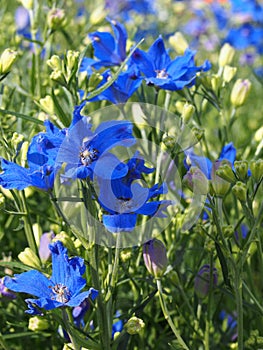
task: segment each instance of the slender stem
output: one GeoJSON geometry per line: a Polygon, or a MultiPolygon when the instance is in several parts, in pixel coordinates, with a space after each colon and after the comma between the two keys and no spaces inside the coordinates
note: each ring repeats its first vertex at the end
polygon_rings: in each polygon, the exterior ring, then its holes
{"type": "Polygon", "coordinates": [[[170,327],[177,339],[177,340],[184,350],[189,350],[188,346],[186,344],[182,338],[179,332],[176,328],[171,318],[168,310],[166,304],[163,294],[162,288],[161,281],[160,279],[157,279],[157,288],[159,292],[159,297],[160,303],[164,316],[168,323],[170,327]]]}
{"type": "Polygon", "coordinates": [[[21,191],[21,196],[20,196],[22,203],[22,209],[21,211],[25,213],[24,218],[24,222],[25,232],[28,244],[31,250],[35,253],[37,253],[37,248],[34,236],[30,218],[28,208],[24,191],[21,191]]]}
{"type": "Polygon", "coordinates": [[[72,345],[74,349],[75,350],[80,350],[81,348],[78,344],[78,343],[75,338],[71,330],[70,323],[70,317],[71,319],[70,311],[63,308],[62,311],[63,319],[66,329],[66,330],[68,334],[72,345]]]}
{"type": "Polygon", "coordinates": [[[235,273],[235,292],[236,296],[237,312],[237,321],[238,339],[238,350],[242,350],[244,349],[243,345],[243,309],[242,290],[242,266],[240,270],[239,267],[235,273]]]}

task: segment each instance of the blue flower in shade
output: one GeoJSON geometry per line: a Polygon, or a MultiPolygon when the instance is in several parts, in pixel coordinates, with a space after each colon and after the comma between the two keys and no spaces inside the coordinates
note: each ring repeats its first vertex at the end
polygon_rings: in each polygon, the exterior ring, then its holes
{"type": "MultiPolygon", "coordinates": [[[[137,75],[132,66],[128,70],[120,74],[115,82],[111,86],[95,97],[88,101],[93,101],[106,100],[111,102],[115,104],[128,102],[127,101],[140,86],[142,82],[142,78],[137,75]]],[[[111,76],[109,69],[102,74],[103,78],[102,82],[98,86],[98,88],[106,83],[111,76]]]]}
{"type": "MultiPolygon", "coordinates": [[[[189,170],[191,166],[197,166],[203,173],[208,179],[211,179],[211,175],[213,163],[211,160],[205,157],[195,155],[193,152],[187,152],[187,157],[189,161],[190,159],[190,164],[185,161],[185,165],[187,169],[188,170],[189,170]]],[[[233,166],[236,156],[236,150],[232,142],[223,147],[218,159],[219,161],[222,160],[228,160],[232,166],[233,166]]]]}
{"type": "Polygon", "coordinates": [[[262,22],[263,20],[263,8],[261,4],[259,4],[259,2],[255,0],[232,0],[230,1],[231,5],[231,12],[240,20],[238,21],[250,22],[248,21],[262,22]]]}
{"type": "Polygon", "coordinates": [[[86,70],[89,76],[92,72],[92,68],[96,69],[100,69],[102,67],[107,67],[119,65],[125,60],[126,56],[126,48],[127,34],[126,30],[122,24],[113,20],[109,20],[113,30],[114,36],[108,32],[101,32],[97,31],[89,34],[89,38],[91,39],[94,52],[94,56],[98,59],[85,58],[81,61],[80,72],[85,72],[86,70]]]}
{"type": "Polygon", "coordinates": [[[119,146],[129,147],[135,143],[136,141],[132,134],[133,126],[131,122],[127,121],[109,121],[101,123],[93,133],[91,129],[92,126],[89,122],[89,118],[83,117],[80,113],[86,102],[75,108],[73,120],[63,143],[61,147],[56,160],[59,168],[64,163],[66,164],[64,177],[70,179],[78,178],[83,179],[89,177],[92,181],[94,172],[98,176],[104,178],[120,177],[125,176],[128,170],[126,165],[120,162],[117,157],[108,151],[114,147],[119,146]],[[111,174],[115,168],[114,176],[111,174]]]}
{"type": "Polygon", "coordinates": [[[154,5],[155,1],[153,0],[125,0],[121,1],[115,0],[105,0],[105,7],[108,12],[109,12],[110,16],[119,16],[125,20],[127,20],[131,19],[131,13],[133,12],[138,13],[141,15],[153,14],[154,12],[154,5]]]}
{"type": "Polygon", "coordinates": [[[134,157],[127,163],[128,169],[127,175],[121,178],[101,181],[98,177],[99,189],[98,201],[105,212],[103,215],[103,225],[111,232],[127,232],[131,231],[135,228],[138,215],[146,215],[152,217],[166,217],[163,211],[173,203],[169,200],[162,200],[150,201],[154,198],[160,195],[167,193],[167,189],[164,183],[161,185],[157,184],[150,188],[143,187],[143,186],[135,181],[133,180],[142,178],[142,172],[149,173],[154,170],[144,166],[144,161],[140,158],[138,160],[134,157]],[[138,164],[138,169],[134,168],[135,164],[138,164]]]}
{"type": "Polygon", "coordinates": [[[52,189],[54,184],[54,179],[56,172],[55,161],[59,147],[63,141],[66,133],[66,129],[60,130],[49,121],[45,121],[44,123],[46,127],[46,132],[42,132],[33,137],[27,153],[27,158],[28,168],[23,167],[13,162],[1,158],[1,167],[3,171],[0,175],[0,186],[1,186],[7,189],[16,189],[21,190],[27,187],[32,186],[45,191],[52,189]]]}
{"type": "Polygon", "coordinates": [[[161,89],[172,90],[179,90],[185,87],[190,87],[195,84],[196,74],[201,71],[206,71],[211,68],[211,64],[207,60],[202,66],[196,67],[194,60],[195,52],[188,49],[185,52],[184,56],[179,56],[172,61],[165,48],[161,35],[151,46],[147,53],[139,49],[136,49],[132,56],[132,61],[136,64],[138,68],[144,75],[145,82],[149,85],[153,85],[161,89]]]}
{"type": "Polygon", "coordinates": [[[78,257],[68,258],[67,250],[60,241],[50,244],[50,248],[52,255],[52,275],[49,279],[43,274],[36,270],[28,271],[14,276],[14,278],[9,277],[5,277],[4,282],[5,287],[12,291],[25,293],[33,295],[39,299],[26,299],[29,308],[26,312],[30,314],[39,314],[38,308],[48,310],[60,307],[68,306],[73,307],[79,306],[86,298],[90,298],[93,300],[97,297],[98,291],[92,288],[86,291],[80,292],[86,285],[86,280],[81,277],[85,271],[84,259],[78,257]]]}

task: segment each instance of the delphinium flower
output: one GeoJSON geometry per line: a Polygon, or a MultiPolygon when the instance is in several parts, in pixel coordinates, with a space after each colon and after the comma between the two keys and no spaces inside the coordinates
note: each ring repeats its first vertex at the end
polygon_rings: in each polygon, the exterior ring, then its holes
{"type": "Polygon", "coordinates": [[[98,32],[100,31],[93,32],[88,35],[91,41],[93,46],[95,59],[84,57],[81,63],[80,72],[85,72],[86,70],[89,76],[92,72],[92,68],[96,70],[100,69],[102,67],[119,66],[125,60],[126,56],[126,50],[127,34],[126,30],[124,26],[118,22],[113,20],[109,20],[113,30],[114,36],[108,32],[98,32]]]}
{"type": "MultiPolygon", "coordinates": [[[[128,69],[120,74],[117,79],[112,85],[94,98],[89,100],[90,101],[106,100],[111,102],[115,104],[128,102],[127,101],[140,86],[142,82],[142,78],[136,71],[133,66],[128,68],[128,69]]],[[[97,87],[98,88],[106,83],[111,76],[111,72],[107,69],[102,75],[103,78],[101,82],[97,87]]]]}
{"type": "Polygon", "coordinates": [[[23,167],[15,163],[2,158],[1,159],[1,167],[3,171],[0,175],[0,186],[1,186],[7,189],[16,189],[21,190],[27,187],[32,186],[42,190],[47,191],[53,188],[55,175],[56,173],[55,161],[59,147],[63,141],[66,133],[66,129],[61,130],[55,126],[49,121],[45,121],[46,132],[41,132],[35,136],[33,138],[29,146],[27,154],[27,159],[28,167],[23,167]]]}
{"type": "Polygon", "coordinates": [[[104,211],[102,218],[104,226],[111,232],[130,232],[135,228],[138,215],[146,215],[152,217],[166,217],[164,212],[168,206],[173,203],[169,200],[160,200],[152,201],[152,199],[159,196],[167,193],[167,188],[165,184],[156,184],[150,188],[142,186],[143,185],[133,180],[142,178],[142,172],[149,173],[153,171],[143,165],[141,157],[138,162],[139,169],[133,168],[136,163],[136,159],[133,156],[132,161],[127,163],[129,170],[125,176],[114,179],[114,171],[112,179],[106,180],[102,180],[98,177],[99,190],[98,201],[104,211]]]}
{"type": "Polygon", "coordinates": [[[128,170],[126,165],[122,163],[116,156],[108,151],[114,147],[118,146],[129,147],[135,143],[135,139],[132,134],[133,126],[131,122],[127,121],[109,121],[101,123],[94,132],[91,129],[92,125],[89,123],[90,119],[79,114],[86,103],[86,101],[79,106],[75,107],[73,120],[63,143],[61,147],[56,160],[59,168],[62,164],[66,163],[64,178],[69,179],[73,179],[78,178],[83,179],[88,178],[93,179],[93,173],[104,178],[111,178],[113,169],[117,169],[113,175],[118,178],[124,176],[128,170]]]}
{"type": "Polygon", "coordinates": [[[90,298],[93,300],[97,297],[98,291],[93,288],[80,292],[86,285],[86,280],[81,276],[84,274],[85,270],[84,260],[79,257],[68,258],[67,250],[60,241],[57,241],[49,245],[52,256],[52,276],[49,278],[44,274],[36,270],[31,270],[14,276],[13,278],[9,277],[4,277],[4,283],[5,287],[12,291],[30,294],[38,298],[38,299],[31,298],[26,300],[28,307],[27,313],[36,315],[41,313],[39,309],[51,310],[57,308],[68,306],[73,307],[79,306],[85,299],[90,298]]]}
{"type": "Polygon", "coordinates": [[[111,17],[117,16],[121,17],[123,20],[127,20],[131,19],[132,12],[133,13],[138,13],[145,16],[145,15],[154,13],[154,9],[155,1],[145,0],[126,0],[119,2],[121,1],[113,0],[105,0],[105,7],[111,17]]]}
{"type": "Polygon", "coordinates": [[[162,38],[161,35],[151,46],[147,53],[139,49],[136,49],[132,56],[132,61],[144,75],[144,79],[147,85],[155,86],[156,88],[169,90],[173,91],[182,89],[185,87],[190,87],[194,85],[197,72],[210,70],[211,64],[206,60],[202,66],[195,66],[194,58],[195,52],[189,49],[186,50],[183,56],[179,56],[173,60],[169,57],[162,38]]]}

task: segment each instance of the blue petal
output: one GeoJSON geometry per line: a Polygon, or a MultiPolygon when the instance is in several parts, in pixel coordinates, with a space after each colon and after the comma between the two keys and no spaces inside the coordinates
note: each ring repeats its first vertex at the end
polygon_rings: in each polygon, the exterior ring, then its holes
{"type": "Polygon", "coordinates": [[[146,53],[139,49],[136,49],[132,55],[132,60],[138,67],[141,72],[147,77],[151,77],[156,76],[155,68],[150,56],[146,53]]]}
{"type": "Polygon", "coordinates": [[[91,167],[95,175],[102,179],[106,180],[108,179],[112,179],[112,180],[124,177],[127,173],[128,172],[128,168],[126,164],[122,163],[116,156],[110,153],[107,152],[100,156],[99,159],[91,164],[91,167]]]}
{"type": "Polygon", "coordinates": [[[50,287],[52,283],[51,283],[47,277],[38,271],[34,270],[31,270],[18,275],[14,275],[14,278],[9,277],[5,277],[4,281],[4,285],[9,289],[16,292],[20,292],[27,293],[33,295],[37,297],[49,297],[51,293],[50,287]]]}
{"type": "Polygon", "coordinates": [[[117,233],[122,231],[125,232],[129,232],[133,230],[136,224],[137,216],[137,214],[121,214],[117,215],[103,215],[103,223],[104,225],[109,231],[113,233],[117,233]]]}
{"type": "Polygon", "coordinates": [[[87,291],[85,291],[79,294],[72,297],[65,305],[73,307],[78,306],[86,299],[89,298],[91,298],[91,300],[96,300],[94,299],[98,296],[98,292],[96,289],[92,288],[91,288],[87,291]]]}
{"type": "Polygon", "coordinates": [[[110,33],[104,32],[96,32],[89,34],[90,39],[91,38],[93,44],[94,52],[94,56],[103,61],[110,61],[114,64],[120,64],[121,60],[117,53],[115,51],[115,41],[113,37],[110,33]]]}
{"type": "Polygon", "coordinates": [[[32,182],[30,177],[29,174],[30,174],[29,169],[25,168],[22,167],[12,162],[10,162],[4,159],[1,159],[1,167],[3,171],[0,175],[0,185],[5,188],[8,189],[15,189],[22,190],[28,186],[32,186],[32,182]]]}
{"type": "Polygon", "coordinates": [[[127,33],[125,27],[118,22],[116,21],[110,21],[111,24],[113,29],[117,44],[117,52],[122,61],[125,60],[126,54],[126,49],[127,33]]]}
{"type": "Polygon", "coordinates": [[[231,164],[232,165],[233,165],[236,158],[236,150],[232,142],[223,147],[219,157],[219,160],[223,160],[224,159],[228,160],[231,164]]]}
{"type": "Polygon", "coordinates": [[[161,70],[166,69],[171,60],[166,51],[162,37],[160,36],[151,46],[149,49],[148,53],[149,57],[151,57],[154,67],[155,70],[161,70]]]}

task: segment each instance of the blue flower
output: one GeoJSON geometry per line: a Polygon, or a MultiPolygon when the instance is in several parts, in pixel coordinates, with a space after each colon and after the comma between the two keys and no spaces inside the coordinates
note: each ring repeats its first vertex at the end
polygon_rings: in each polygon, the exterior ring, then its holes
{"type": "Polygon", "coordinates": [[[194,61],[195,52],[188,49],[185,52],[184,56],[179,56],[172,61],[165,48],[161,35],[152,45],[146,53],[140,49],[136,49],[132,56],[132,60],[137,66],[140,71],[144,74],[146,83],[149,85],[153,85],[161,89],[171,90],[173,91],[183,89],[185,86],[190,87],[195,84],[196,73],[202,71],[206,71],[211,68],[211,64],[207,60],[202,66],[196,67],[194,61]]]}
{"type": "MultiPolygon", "coordinates": [[[[128,102],[127,101],[140,86],[142,82],[142,78],[137,75],[132,66],[126,71],[121,73],[118,77],[116,81],[108,88],[101,93],[88,101],[93,101],[106,100],[111,102],[115,104],[128,102]]],[[[103,78],[102,82],[96,87],[98,88],[106,83],[111,76],[109,69],[102,74],[103,78]]]]}
{"type": "Polygon", "coordinates": [[[157,184],[150,188],[144,187],[133,180],[142,178],[142,172],[148,173],[153,171],[145,166],[142,159],[136,160],[136,158],[132,158],[127,164],[129,170],[124,177],[116,179],[113,171],[113,178],[109,180],[105,180],[101,181],[98,177],[99,189],[98,201],[105,212],[103,215],[103,225],[111,232],[130,232],[135,228],[138,215],[146,215],[152,217],[167,217],[163,212],[172,202],[168,200],[161,200],[151,201],[151,199],[168,192],[165,183],[161,185],[157,184]],[[139,168],[135,170],[134,165],[138,164],[139,168]]]}
{"type": "Polygon", "coordinates": [[[85,104],[85,102],[75,108],[73,121],[58,154],[57,161],[59,168],[64,162],[66,165],[64,177],[70,179],[79,178],[84,179],[89,177],[92,181],[94,172],[98,176],[104,178],[112,178],[112,171],[116,169],[114,177],[123,177],[127,172],[127,168],[125,164],[121,163],[117,157],[108,151],[112,148],[118,146],[128,147],[134,144],[136,140],[132,135],[133,127],[132,123],[128,121],[109,121],[101,123],[93,133],[91,129],[92,126],[89,122],[89,118],[83,117],[80,113],[85,104]]]}
{"type": "Polygon", "coordinates": [[[56,173],[55,161],[59,147],[63,141],[66,133],[66,129],[61,130],[56,127],[49,121],[45,121],[44,123],[46,127],[46,132],[42,132],[33,137],[27,153],[27,158],[28,168],[23,167],[13,162],[1,158],[1,167],[3,171],[0,175],[0,185],[7,189],[16,189],[21,190],[27,187],[32,186],[42,190],[47,191],[53,188],[55,175],[56,173]]]}
{"type": "Polygon", "coordinates": [[[85,271],[84,259],[78,257],[68,258],[67,250],[60,241],[50,244],[50,248],[52,255],[52,275],[49,279],[43,274],[36,270],[28,271],[14,276],[14,278],[9,277],[5,277],[4,282],[5,287],[15,292],[20,292],[30,294],[38,298],[39,299],[26,299],[29,308],[26,312],[30,314],[39,314],[38,308],[44,308],[45,310],[49,310],[60,307],[68,306],[72,307],[79,306],[86,298],[90,298],[93,300],[97,297],[98,291],[92,288],[86,291],[80,292],[86,285],[86,280],[81,277],[85,271]]]}
{"type": "Polygon", "coordinates": [[[120,1],[116,0],[105,0],[106,10],[108,10],[109,14],[112,16],[120,15],[124,20],[128,20],[131,19],[130,13],[135,12],[145,16],[145,15],[154,13],[154,0],[124,0],[120,1]]]}
{"type": "Polygon", "coordinates": [[[87,58],[86,57],[82,60],[80,68],[80,72],[88,71],[87,72],[89,76],[92,72],[92,68],[96,69],[100,69],[102,67],[107,67],[119,65],[125,60],[126,56],[126,48],[127,34],[126,30],[123,25],[118,22],[113,20],[109,20],[113,30],[114,36],[108,32],[101,32],[97,31],[89,34],[89,38],[91,39],[94,51],[94,55],[98,60],[87,58]]]}

